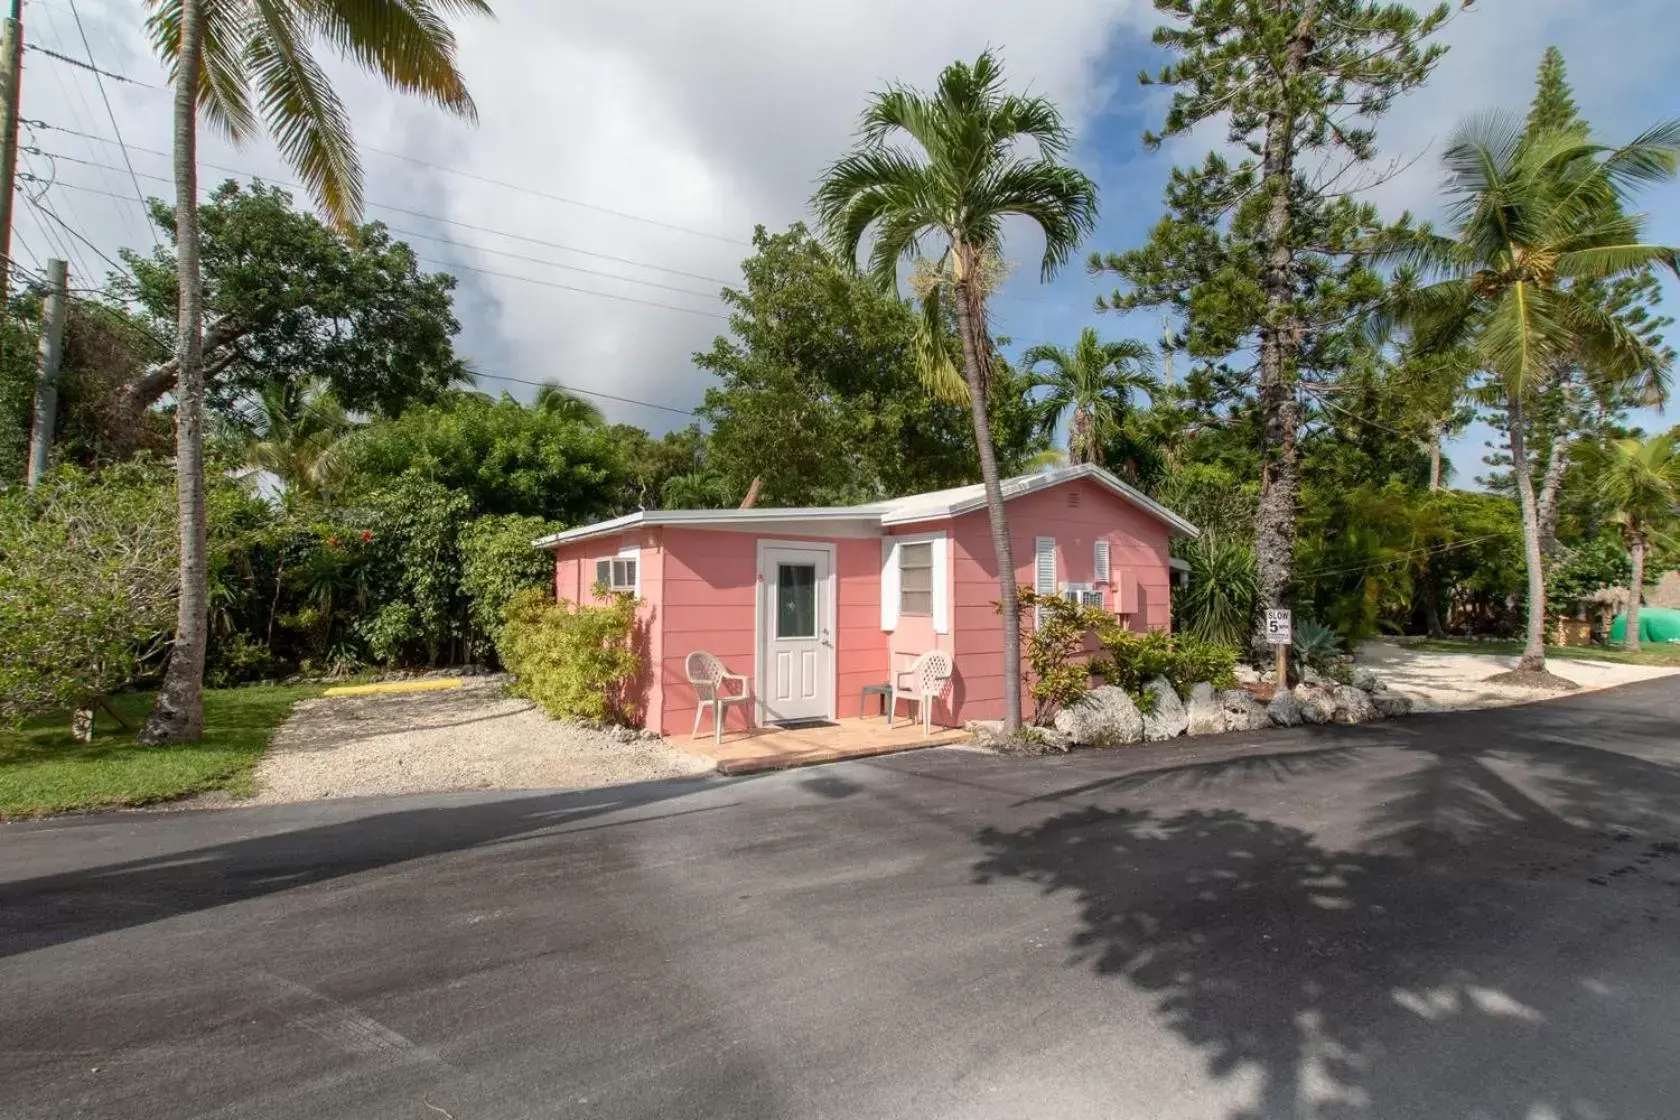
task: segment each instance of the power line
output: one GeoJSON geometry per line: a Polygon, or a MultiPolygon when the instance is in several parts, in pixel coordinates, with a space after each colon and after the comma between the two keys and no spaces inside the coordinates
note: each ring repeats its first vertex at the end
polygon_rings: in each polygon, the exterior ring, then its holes
{"type": "MultiPolygon", "coordinates": [[[[109,71],[103,70],[90,63],[29,42],[23,49],[41,54],[52,59],[95,74],[121,82],[149,89],[161,88],[109,71]]],[[[71,10],[74,14],[74,5],[71,10]]]]}
{"type": "MultiPolygon", "coordinates": [[[[70,9],[87,58],[88,68],[92,71],[118,146],[121,152],[137,198],[144,204],[145,200],[138,181],[127,146],[124,140],[105,88],[102,72],[94,66],[91,48],[75,0],[69,0],[70,9]]],[[[147,226],[156,247],[161,247],[154,227],[148,222],[147,226]]]]}
{"type": "Polygon", "coordinates": [[[446,269],[462,269],[486,275],[504,278],[598,297],[728,321],[729,316],[721,313],[694,308],[689,308],[617,294],[601,292],[537,278],[526,277],[417,255],[416,260],[446,269]]]}
{"type": "Polygon", "coordinates": [[[37,198],[31,195],[25,195],[32,206],[63,228],[66,232],[93,252],[119,273],[128,274],[127,268],[107,255],[96,245],[71,226],[37,198]]]}
{"type": "Polygon", "coordinates": [[[685,410],[672,406],[566,385],[556,381],[536,381],[488,371],[472,370],[473,376],[537,387],[553,386],[574,394],[598,397],[616,402],[625,403],[691,417],[696,414],[694,409],[685,410]]]}
{"type": "MultiPolygon", "coordinates": [[[[460,221],[442,216],[376,201],[367,201],[367,208],[391,212],[595,258],[723,285],[735,283],[731,280],[590,250],[526,235],[460,221]]],[[[302,184],[261,175],[249,170],[201,161],[201,166],[277,185],[305,189],[302,184]]],[[[28,125],[109,144],[116,143],[108,138],[40,121],[27,121],[28,125]]],[[[44,155],[50,155],[87,166],[112,170],[122,169],[94,161],[39,151],[44,155]]],[[[169,153],[136,145],[129,145],[133,150],[168,158],[169,153]]],[[[174,181],[166,177],[141,173],[141,177],[169,183],[174,181]]],[[[432,235],[408,234],[443,241],[449,240],[432,235]]],[[[461,242],[449,242],[471,248],[483,247],[461,242]]]]}
{"type": "Polygon", "coordinates": [[[404,161],[435,170],[552,201],[598,212],[624,219],[734,245],[751,246],[751,241],[721,235],[580,201],[539,190],[475,174],[369,145],[361,145],[364,149],[387,157],[404,161]]]}

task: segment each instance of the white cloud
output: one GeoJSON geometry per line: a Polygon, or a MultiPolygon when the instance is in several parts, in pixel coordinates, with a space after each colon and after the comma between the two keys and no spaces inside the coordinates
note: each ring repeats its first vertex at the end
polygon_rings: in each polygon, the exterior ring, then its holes
{"type": "MultiPolygon", "coordinates": [[[[1002,49],[1011,83],[1057,99],[1078,129],[1148,96],[1124,73],[1102,69],[1116,44],[1142,50],[1156,17],[1146,0],[941,0],[791,4],[757,0],[579,0],[563,4],[502,0],[498,19],[461,25],[461,61],[481,112],[477,128],[452,121],[345,68],[335,68],[365,151],[369,200],[711,278],[735,278],[755,222],[777,229],[804,215],[815,177],[844,147],[869,92],[894,79],[927,86],[944,64],[989,45],[1002,49]],[[561,203],[391,158],[379,149],[713,235],[699,236],[561,203]]],[[[705,387],[688,356],[725,328],[723,320],[586,295],[488,273],[503,273],[719,314],[715,282],[619,264],[369,206],[395,228],[452,240],[412,239],[421,256],[458,267],[462,348],[481,368],[689,408],[705,387]],[[689,294],[545,266],[506,253],[610,272],[697,293],[689,294]]],[[[1564,43],[1583,109],[1616,132],[1661,112],[1648,95],[1677,51],[1673,36],[1626,34],[1628,26],[1663,27],[1665,0],[1625,0],[1609,34],[1592,0],[1485,0],[1448,32],[1453,47],[1430,87],[1400,104],[1383,129],[1385,151],[1412,153],[1449,129],[1465,109],[1495,101],[1521,108],[1543,43],[1564,43]]],[[[51,188],[46,203],[103,250],[148,242],[126,173],[58,161],[57,179],[119,197],[51,188]]],[[[90,75],[33,53],[27,57],[24,117],[108,137],[113,131],[90,75]]],[[[169,93],[107,82],[115,114],[136,166],[145,192],[169,197],[169,93]]],[[[77,0],[99,64],[161,86],[162,76],[142,37],[140,5],[128,0],[77,0]]],[[[28,40],[81,57],[68,0],[30,0],[28,40]]],[[[204,161],[291,179],[266,143],[238,153],[207,136],[204,161]]],[[[121,166],[116,147],[38,128],[33,143],[59,155],[121,166]]],[[[1156,191],[1138,192],[1136,177],[1107,184],[1110,210],[1135,211],[1139,229],[1152,220],[1156,191]]],[[[1428,157],[1382,196],[1394,205],[1427,203],[1436,178],[1428,157]]],[[[19,228],[35,256],[56,255],[51,222],[20,203],[19,228]]],[[[608,404],[609,415],[658,428],[681,420],[668,414],[608,404]]],[[[86,247],[66,240],[79,274],[103,269],[86,247]]],[[[1023,276],[1033,271],[1035,242],[1015,247],[1023,276]]],[[[1135,150],[1085,154],[1112,167],[1135,150]]],[[[51,173],[43,156],[25,162],[44,177],[51,173]]]]}

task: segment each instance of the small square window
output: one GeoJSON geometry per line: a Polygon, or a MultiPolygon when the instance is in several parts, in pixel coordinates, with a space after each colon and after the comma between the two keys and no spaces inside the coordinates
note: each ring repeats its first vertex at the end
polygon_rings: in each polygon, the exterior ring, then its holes
{"type": "Polygon", "coordinates": [[[903,543],[899,549],[900,587],[900,615],[931,616],[933,609],[933,577],[932,542],[903,543]]]}
{"type": "Polygon", "coordinates": [[[608,558],[596,561],[596,582],[606,585],[609,591],[635,593],[637,589],[638,561],[635,557],[608,558]]]}

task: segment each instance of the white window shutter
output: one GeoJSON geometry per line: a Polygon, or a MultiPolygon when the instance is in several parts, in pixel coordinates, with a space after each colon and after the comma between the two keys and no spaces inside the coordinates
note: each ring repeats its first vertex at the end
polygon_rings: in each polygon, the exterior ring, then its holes
{"type": "Polygon", "coordinates": [[[1035,543],[1035,577],[1034,590],[1041,595],[1053,595],[1056,591],[1056,581],[1055,538],[1037,537],[1035,543]]]}
{"type": "Polygon", "coordinates": [[[941,634],[949,633],[950,627],[948,544],[948,537],[940,536],[931,540],[932,574],[932,611],[934,632],[941,634]]]}
{"type": "Polygon", "coordinates": [[[880,587],[881,599],[881,627],[884,632],[896,631],[900,601],[900,583],[898,541],[883,537],[880,587]]]}
{"type": "Polygon", "coordinates": [[[1093,572],[1093,582],[1100,583],[1106,583],[1110,581],[1110,550],[1109,541],[1105,539],[1097,539],[1094,543],[1093,572]]]}

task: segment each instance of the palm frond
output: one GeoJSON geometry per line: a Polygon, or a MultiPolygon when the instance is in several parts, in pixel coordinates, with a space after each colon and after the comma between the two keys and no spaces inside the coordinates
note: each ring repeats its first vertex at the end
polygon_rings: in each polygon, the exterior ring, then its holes
{"type": "Polygon", "coordinates": [[[290,0],[311,27],[340,52],[381,77],[396,89],[423,97],[447,111],[473,122],[477,119],[476,108],[456,64],[456,41],[444,14],[494,15],[485,0],[290,0]]]}
{"type": "Polygon", "coordinates": [[[994,220],[1009,215],[1026,216],[1039,226],[1046,242],[1040,270],[1042,279],[1049,280],[1095,226],[1098,205],[1097,188],[1089,178],[1076,169],[1046,160],[1016,162],[992,169],[969,193],[966,220],[971,224],[982,217],[994,220]]]}
{"type": "Polygon", "coordinates": [[[362,208],[362,175],[347,112],[327,77],[307,47],[306,28],[298,22],[295,4],[288,0],[253,0],[260,26],[247,42],[245,60],[259,92],[259,106],[278,148],[341,231],[348,233],[359,224],[362,208]]]}
{"type": "MultiPolygon", "coordinates": [[[[202,54],[197,101],[200,111],[215,128],[235,144],[242,144],[256,134],[256,120],[248,100],[248,77],[243,52],[250,35],[250,11],[244,0],[201,0],[202,54]]],[[[177,78],[180,37],[181,0],[148,0],[149,13],[145,26],[155,51],[163,62],[172,84],[177,78]]]]}
{"type": "Polygon", "coordinates": [[[953,341],[946,328],[941,285],[932,284],[917,302],[912,341],[917,377],[929,394],[937,400],[952,404],[965,404],[969,402],[969,390],[959,366],[958,357],[952,354],[953,341]]]}
{"type": "Polygon", "coordinates": [[[1661,264],[1680,275],[1680,251],[1672,247],[1637,243],[1602,245],[1561,253],[1556,262],[1556,272],[1559,277],[1585,279],[1607,279],[1637,271],[1651,264],[1661,264]]]}

